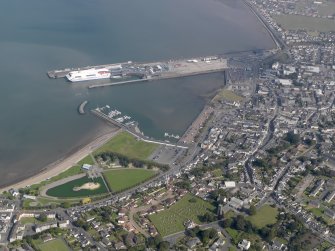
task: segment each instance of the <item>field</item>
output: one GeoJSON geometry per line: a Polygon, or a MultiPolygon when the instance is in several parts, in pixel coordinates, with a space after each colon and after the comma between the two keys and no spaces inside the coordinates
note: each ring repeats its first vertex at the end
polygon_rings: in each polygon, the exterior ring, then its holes
{"type": "Polygon", "coordinates": [[[156,172],[152,170],[143,169],[137,168],[139,169],[134,169],[122,168],[124,169],[120,169],[105,171],[104,173],[104,177],[109,187],[112,192],[118,192],[134,186],[141,183],[141,182],[145,181],[154,176],[156,172]]]}
{"type": "Polygon", "coordinates": [[[108,192],[106,187],[103,182],[102,178],[95,178],[93,182],[96,182],[100,184],[99,188],[95,190],[84,190],[74,191],[73,188],[75,187],[79,187],[86,183],[91,182],[92,182],[92,180],[86,177],[85,177],[70,181],[66,183],[49,189],[46,193],[49,196],[61,198],[66,198],[83,197],[102,194],[108,192]]]}
{"type": "Polygon", "coordinates": [[[187,194],[179,201],[168,209],[155,214],[149,216],[150,221],[154,224],[158,231],[162,236],[166,236],[174,233],[182,231],[185,229],[184,222],[189,219],[193,221],[198,224],[202,223],[199,218],[207,212],[212,213],[215,211],[215,206],[197,197],[187,194]],[[193,197],[196,201],[194,202],[190,201],[193,197]]]}
{"type": "Polygon", "coordinates": [[[41,251],[51,251],[49,250],[56,251],[65,251],[70,250],[69,248],[62,239],[53,239],[55,240],[48,241],[39,245],[38,246],[41,251]]]}
{"type": "Polygon", "coordinates": [[[224,89],[220,91],[215,98],[215,100],[220,99],[224,99],[231,102],[239,102],[243,100],[243,97],[240,96],[236,94],[232,91],[230,90],[224,89]]]}
{"type": "Polygon", "coordinates": [[[289,30],[293,30],[304,29],[310,31],[315,31],[324,32],[335,31],[335,24],[334,20],[306,16],[292,15],[280,15],[278,16],[274,16],[274,19],[285,29],[289,30]]]}
{"type": "Polygon", "coordinates": [[[138,140],[133,136],[127,132],[121,132],[113,138],[103,146],[94,152],[94,154],[98,154],[102,152],[113,152],[121,154],[130,157],[128,158],[133,158],[143,160],[145,160],[154,152],[158,145],[157,144],[149,143],[138,140]]]}
{"type": "Polygon", "coordinates": [[[255,215],[246,218],[252,223],[252,224],[258,228],[261,228],[269,224],[273,224],[277,222],[276,218],[278,214],[278,209],[276,208],[274,208],[269,205],[264,205],[259,209],[255,215]]]}

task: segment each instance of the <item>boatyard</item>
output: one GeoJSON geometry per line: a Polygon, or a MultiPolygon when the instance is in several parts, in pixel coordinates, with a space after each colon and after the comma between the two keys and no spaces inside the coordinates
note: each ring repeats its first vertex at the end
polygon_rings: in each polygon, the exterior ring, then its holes
{"type": "Polygon", "coordinates": [[[91,81],[103,79],[109,79],[108,83],[94,83],[88,86],[89,88],[93,88],[139,82],[143,81],[165,79],[189,76],[223,71],[228,68],[227,59],[216,56],[178,60],[172,60],[165,62],[140,63],[136,63],[129,61],[125,63],[91,66],[86,67],[51,71],[47,73],[50,78],[65,78],[71,82],[91,81]]]}

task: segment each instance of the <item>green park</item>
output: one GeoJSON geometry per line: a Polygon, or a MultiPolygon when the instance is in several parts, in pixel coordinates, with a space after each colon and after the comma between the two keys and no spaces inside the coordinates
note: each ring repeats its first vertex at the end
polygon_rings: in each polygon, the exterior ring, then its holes
{"type": "Polygon", "coordinates": [[[159,233],[163,236],[166,236],[178,232],[183,231],[185,228],[184,224],[186,220],[191,220],[197,224],[201,224],[202,222],[201,217],[206,213],[214,215],[215,210],[215,206],[208,202],[201,199],[201,198],[188,194],[180,200],[169,208],[165,210],[149,216],[150,221],[154,224],[159,233]]]}
{"type": "Polygon", "coordinates": [[[39,250],[44,251],[69,251],[70,249],[67,245],[63,239],[55,239],[45,242],[40,241],[42,240],[35,241],[35,244],[39,250]]]}
{"type": "Polygon", "coordinates": [[[137,185],[153,177],[156,173],[155,171],[151,170],[136,168],[138,169],[132,168],[122,168],[124,169],[120,169],[105,171],[103,175],[109,187],[112,192],[118,192],[137,185]]]}
{"type": "Polygon", "coordinates": [[[103,146],[95,151],[94,155],[105,152],[112,152],[116,153],[132,158],[142,160],[146,160],[157,148],[157,144],[145,142],[137,139],[132,135],[127,132],[121,132],[114,137],[108,142],[103,146]]]}
{"type": "Polygon", "coordinates": [[[49,189],[46,193],[48,196],[60,198],[64,198],[83,197],[92,196],[107,193],[108,191],[106,187],[102,178],[100,177],[92,179],[85,176],[86,177],[79,178],[49,189]]]}
{"type": "MultiPolygon", "coordinates": [[[[107,169],[103,170],[100,177],[92,179],[84,177],[71,180],[64,183],[62,180],[66,178],[71,179],[72,176],[85,173],[82,168],[83,163],[93,165],[97,156],[102,153],[115,153],[138,162],[146,163],[149,156],[157,149],[158,145],[153,143],[148,143],[137,139],[132,135],[127,132],[120,132],[105,144],[93,152],[92,154],[88,155],[72,167],[51,178],[27,188],[26,194],[38,196],[36,201],[30,200],[26,200],[25,207],[33,207],[33,205],[40,206],[53,204],[52,197],[57,198],[57,203],[61,200],[70,200],[102,195],[110,192],[119,192],[143,183],[156,175],[157,171],[141,168],[131,168],[107,169]],[[45,193],[48,197],[41,196],[41,191],[45,191],[45,186],[49,186],[45,193]],[[43,200],[47,200],[45,204],[43,200]]],[[[133,167],[132,161],[128,164],[133,167]]]]}
{"type": "Polygon", "coordinates": [[[278,209],[267,204],[263,206],[258,210],[257,211],[255,215],[246,218],[254,225],[254,226],[260,229],[266,226],[267,225],[275,224],[277,221],[278,209]]]}

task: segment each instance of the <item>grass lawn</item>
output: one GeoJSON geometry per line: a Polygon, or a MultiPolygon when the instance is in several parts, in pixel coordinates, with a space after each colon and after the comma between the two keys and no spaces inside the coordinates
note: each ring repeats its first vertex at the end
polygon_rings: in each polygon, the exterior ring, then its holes
{"type": "Polygon", "coordinates": [[[30,199],[27,199],[23,200],[23,208],[27,208],[30,207],[31,202],[32,203],[35,203],[35,201],[30,199]]]}
{"type": "Polygon", "coordinates": [[[264,205],[259,209],[255,215],[247,217],[248,221],[249,219],[251,223],[258,228],[261,228],[269,224],[273,224],[276,223],[277,219],[276,218],[278,214],[278,209],[276,208],[274,208],[269,205],[264,205]]]}
{"type": "Polygon", "coordinates": [[[334,20],[322,18],[306,16],[295,15],[291,15],[287,14],[289,15],[279,15],[274,16],[274,18],[284,29],[291,30],[306,29],[304,30],[313,31],[326,32],[335,31],[335,24],[334,20]]]}
{"type": "Polygon", "coordinates": [[[174,233],[182,231],[185,229],[184,222],[189,219],[193,221],[198,224],[201,224],[200,217],[207,212],[211,213],[215,212],[215,206],[199,198],[189,194],[187,194],[180,200],[169,208],[156,214],[150,215],[149,218],[154,225],[162,236],[166,236],[174,233]],[[196,201],[194,202],[190,201],[193,197],[196,201]]]}
{"type": "Polygon", "coordinates": [[[46,193],[49,196],[61,198],[68,198],[83,197],[102,194],[108,192],[106,187],[103,182],[102,178],[96,178],[93,180],[85,176],[85,177],[70,181],[66,183],[49,189],[46,193]],[[94,190],[83,189],[76,191],[72,190],[76,187],[79,187],[88,182],[92,182],[101,184],[99,188],[94,190]]]}
{"type": "Polygon", "coordinates": [[[31,189],[35,189],[45,185],[62,179],[68,177],[81,173],[82,173],[81,167],[79,166],[73,166],[65,171],[53,177],[38,184],[35,184],[30,187],[31,189]]]}
{"type": "Polygon", "coordinates": [[[154,176],[156,172],[152,170],[142,169],[138,168],[134,169],[122,168],[124,169],[109,170],[104,172],[104,177],[109,187],[112,192],[118,192],[134,186],[141,183],[141,182],[145,181],[154,176]]]}
{"type": "Polygon", "coordinates": [[[226,228],[226,230],[229,235],[232,239],[234,243],[238,243],[240,239],[240,235],[239,231],[236,230],[231,228],[226,228]]]}
{"type": "Polygon", "coordinates": [[[253,233],[248,233],[241,231],[236,230],[231,228],[227,228],[225,229],[231,238],[232,239],[232,243],[236,245],[241,241],[244,239],[246,239],[252,242],[252,243],[259,242],[261,241],[260,237],[257,235],[253,233]]]}
{"type": "Polygon", "coordinates": [[[142,160],[146,160],[154,151],[158,146],[158,145],[153,143],[149,143],[142,141],[138,140],[133,136],[127,132],[121,132],[114,137],[108,142],[103,146],[94,152],[94,154],[98,154],[104,152],[113,152],[121,154],[127,156],[131,158],[134,158],[142,160]]]}
{"type": "Polygon", "coordinates": [[[329,217],[324,214],[324,209],[322,208],[309,208],[311,209],[307,209],[316,217],[322,217],[325,222],[329,225],[330,225],[334,224],[334,220],[333,220],[329,217]]]}
{"type": "Polygon", "coordinates": [[[323,215],[323,210],[320,208],[310,208],[309,211],[310,211],[317,217],[319,217],[323,215]]]}
{"type": "Polygon", "coordinates": [[[283,244],[286,245],[288,244],[288,241],[287,240],[282,238],[277,237],[273,240],[277,240],[278,242],[283,244]]]}
{"type": "Polygon", "coordinates": [[[88,164],[92,165],[94,164],[94,160],[92,159],[91,155],[86,156],[85,158],[78,162],[78,164],[81,168],[83,164],[88,164]]]}
{"type": "Polygon", "coordinates": [[[66,244],[62,239],[53,239],[55,240],[48,241],[39,245],[38,246],[41,251],[65,251],[70,250],[68,246],[66,244]]]}
{"type": "Polygon", "coordinates": [[[23,208],[26,209],[38,207],[38,208],[41,207],[50,206],[57,207],[61,205],[61,203],[66,202],[67,202],[71,205],[75,205],[81,202],[81,198],[66,198],[62,199],[56,198],[54,199],[46,197],[39,196],[36,201],[30,200],[24,200],[23,203],[23,208]]]}
{"type": "MultiPolygon", "coordinates": [[[[20,219],[20,223],[23,224],[31,224],[35,223],[41,224],[45,223],[40,221],[36,218],[32,217],[23,217],[20,219]]],[[[47,219],[47,222],[50,221],[54,220],[52,219],[47,219]]]]}
{"type": "Polygon", "coordinates": [[[330,242],[325,241],[321,243],[319,247],[319,250],[326,250],[330,248],[331,247],[333,246],[329,243],[330,242]]]}
{"type": "Polygon", "coordinates": [[[236,216],[236,213],[233,211],[231,210],[229,211],[224,214],[224,218],[227,219],[232,218],[236,216]]]}
{"type": "Polygon", "coordinates": [[[238,102],[239,102],[243,100],[243,97],[240,96],[236,94],[232,91],[230,90],[224,89],[220,91],[217,95],[215,99],[224,99],[228,101],[235,102],[233,101],[238,102]]]}
{"type": "Polygon", "coordinates": [[[220,177],[224,174],[223,173],[221,169],[216,169],[212,171],[213,176],[216,177],[220,177]]]}

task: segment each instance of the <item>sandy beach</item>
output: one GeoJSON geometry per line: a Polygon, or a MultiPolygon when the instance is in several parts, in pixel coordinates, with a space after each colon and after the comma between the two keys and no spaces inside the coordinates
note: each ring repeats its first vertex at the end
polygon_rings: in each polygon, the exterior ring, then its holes
{"type": "Polygon", "coordinates": [[[42,170],[37,174],[14,184],[1,188],[0,191],[1,192],[8,190],[12,188],[18,189],[35,184],[40,183],[40,182],[57,175],[62,172],[73,166],[78,162],[97,149],[103,145],[107,142],[122,129],[116,128],[113,131],[98,137],[74,153],[71,154],[62,159],[50,164],[42,170]]]}

